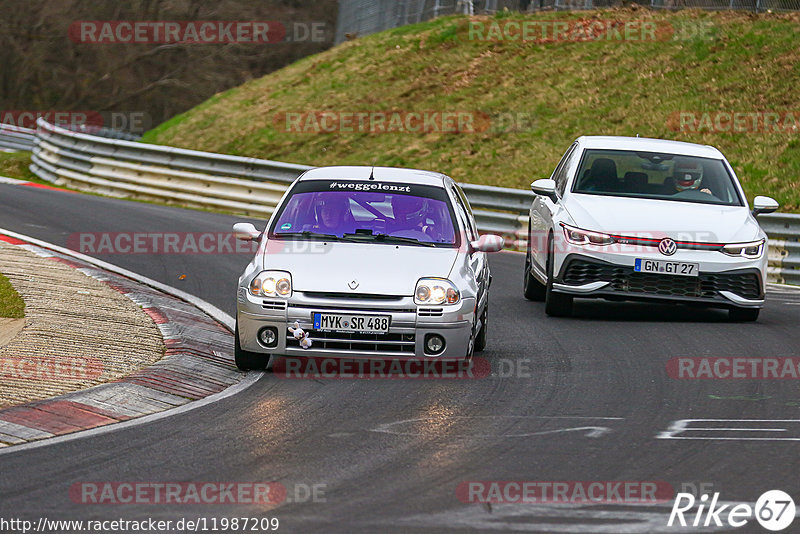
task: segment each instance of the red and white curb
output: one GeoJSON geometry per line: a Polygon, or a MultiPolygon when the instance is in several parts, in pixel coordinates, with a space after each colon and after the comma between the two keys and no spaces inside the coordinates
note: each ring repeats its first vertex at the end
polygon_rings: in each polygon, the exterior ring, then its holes
{"type": "Polygon", "coordinates": [[[154,364],[115,381],[41,401],[0,409],[0,453],[10,452],[42,440],[44,445],[58,438],[81,437],[82,431],[119,424],[141,418],[148,421],[168,415],[178,407],[182,413],[196,404],[204,405],[236,393],[253,384],[262,375],[252,373],[245,375],[235,368],[232,355],[233,341],[231,331],[233,319],[213,306],[178,290],[83,255],[12,232],[0,229],[0,240],[29,250],[40,256],[69,265],[115,289],[141,306],[154,321],[162,333],[166,348],[165,357],[154,364]]]}
{"type": "Polygon", "coordinates": [[[43,189],[53,190],[73,193],[75,192],[66,189],[54,186],[51,186],[44,184],[16,179],[2,176],[0,176],[0,184],[4,184],[25,186],[43,189]]]}

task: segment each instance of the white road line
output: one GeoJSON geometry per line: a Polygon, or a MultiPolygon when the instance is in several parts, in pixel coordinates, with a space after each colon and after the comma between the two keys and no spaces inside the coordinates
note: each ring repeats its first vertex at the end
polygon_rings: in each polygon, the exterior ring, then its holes
{"type": "MultiPolygon", "coordinates": [[[[594,438],[601,437],[612,431],[609,427],[601,426],[573,426],[547,430],[540,430],[525,432],[515,432],[506,434],[495,432],[488,434],[480,434],[470,433],[469,436],[474,438],[517,437],[525,437],[542,436],[566,432],[583,432],[585,437],[594,438]]],[[[449,416],[448,421],[462,420],[469,421],[477,419],[488,419],[495,421],[502,419],[510,419],[538,421],[556,421],[560,420],[575,421],[597,420],[604,421],[608,420],[615,421],[623,419],[618,417],[559,416],[540,416],[506,415],[492,416],[477,415],[473,416],[449,416]]],[[[403,436],[425,435],[428,431],[423,428],[405,432],[403,428],[397,429],[395,427],[419,423],[436,419],[432,417],[406,419],[382,424],[368,431],[373,432],[403,436]]],[[[448,435],[455,436],[462,436],[456,431],[448,428],[448,435]]]]}

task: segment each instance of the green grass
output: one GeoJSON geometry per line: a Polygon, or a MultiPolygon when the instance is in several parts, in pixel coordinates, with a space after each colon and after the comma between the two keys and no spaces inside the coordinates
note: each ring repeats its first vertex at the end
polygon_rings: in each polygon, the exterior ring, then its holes
{"type": "Polygon", "coordinates": [[[24,313],[25,303],[13,287],[6,277],[0,274],[0,317],[9,318],[24,318],[24,313]]]}
{"type": "MultiPolygon", "coordinates": [[[[775,197],[787,212],[800,212],[800,132],[749,132],[681,131],[676,118],[679,111],[702,113],[767,111],[800,113],[800,15],[789,15],[691,11],[656,12],[638,8],[525,16],[526,20],[612,20],[655,24],[657,40],[597,40],[589,42],[493,42],[469,39],[470,19],[456,15],[353,40],[226,92],[156,128],[145,136],[144,141],[211,151],[316,165],[369,164],[416,167],[443,171],[460,181],[524,188],[534,179],[548,176],[569,144],[579,135],[638,135],[715,145],[730,159],[750,199],[760,193],[775,197]],[[476,133],[287,133],[281,126],[281,112],[337,111],[342,112],[399,111],[465,111],[482,113],[494,119],[509,113],[525,121],[509,132],[495,127],[476,133]]],[[[498,18],[474,17],[472,23],[520,21],[524,15],[505,13],[498,18]]]]}
{"type": "Polygon", "coordinates": [[[29,167],[31,159],[31,152],[0,152],[0,176],[6,176],[22,180],[40,182],[41,180],[30,171],[29,167]]]}

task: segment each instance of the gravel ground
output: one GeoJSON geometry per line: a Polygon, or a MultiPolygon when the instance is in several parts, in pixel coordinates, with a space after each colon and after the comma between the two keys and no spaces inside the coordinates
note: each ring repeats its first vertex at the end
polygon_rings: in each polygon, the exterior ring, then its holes
{"type": "Polygon", "coordinates": [[[0,408],[46,398],[115,380],[161,359],[164,354],[163,338],[153,320],[134,302],[105,284],[63,263],[39,256],[21,247],[0,242],[0,272],[6,275],[26,303],[25,327],[0,349],[0,408]]]}

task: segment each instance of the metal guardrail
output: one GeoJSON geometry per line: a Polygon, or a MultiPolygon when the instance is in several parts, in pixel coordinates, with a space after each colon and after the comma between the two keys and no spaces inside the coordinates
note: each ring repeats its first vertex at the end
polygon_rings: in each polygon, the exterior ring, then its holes
{"type": "MultiPolygon", "coordinates": [[[[59,185],[119,197],[158,201],[164,203],[219,210],[259,217],[270,217],[290,182],[311,166],[205,152],[105,138],[69,131],[39,119],[33,144],[31,170],[41,178],[59,185]]],[[[461,184],[471,204],[480,231],[502,234],[508,247],[525,251],[529,207],[535,195],[530,191],[471,184],[461,184]]],[[[772,281],[800,285],[800,215],[772,214],[759,216],[759,221],[770,237],[769,260],[769,274],[772,281]]]]}
{"type": "Polygon", "coordinates": [[[39,119],[30,169],[40,178],[77,189],[103,193],[118,197],[142,199],[201,208],[209,208],[254,216],[269,216],[289,185],[299,174],[312,167],[257,159],[219,154],[106,138],[70,131],[39,119]]]}
{"type": "Polygon", "coordinates": [[[0,149],[30,151],[33,147],[36,130],[0,123],[0,149]]]}
{"type": "Polygon", "coordinates": [[[759,216],[759,222],[770,238],[769,245],[769,271],[770,279],[780,283],[800,285],[800,215],[777,213],[759,216]]]}

